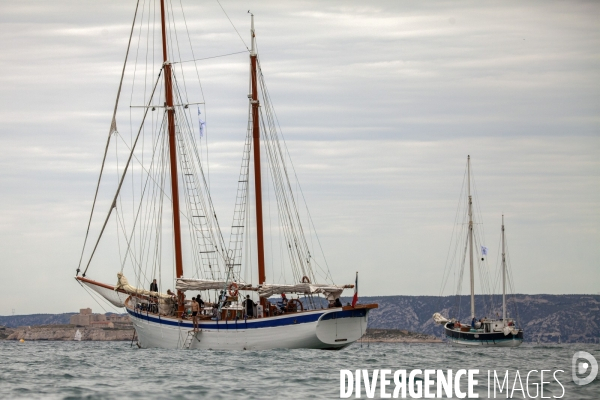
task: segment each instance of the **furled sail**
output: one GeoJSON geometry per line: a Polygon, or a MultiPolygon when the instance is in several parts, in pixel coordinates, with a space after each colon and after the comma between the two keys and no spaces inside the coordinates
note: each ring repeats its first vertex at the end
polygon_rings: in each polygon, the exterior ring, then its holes
{"type": "Polygon", "coordinates": [[[506,326],[503,328],[503,332],[505,336],[508,336],[509,334],[516,335],[518,334],[519,330],[517,329],[513,326],[506,326]]]}
{"type": "MultiPolygon", "coordinates": [[[[226,281],[216,280],[199,279],[183,278],[178,278],[176,284],[176,289],[181,291],[194,290],[221,290],[225,288],[228,284],[226,281]]],[[[234,282],[236,284],[238,289],[251,289],[251,285],[243,284],[234,282]]]]}
{"type": "Polygon", "coordinates": [[[264,284],[260,286],[258,292],[260,297],[264,298],[269,297],[275,294],[288,293],[319,294],[325,295],[328,300],[334,300],[340,296],[344,289],[355,287],[352,285],[346,285],[342,286],[323,284],[301,283],[292,285],[272,284],[264,284]]]}
{"type": "Polygon", "coordinates": [[[158,292],[154,292],[147,290],[135,287],[130,285],[126,277],[121,273],[117,273],[118,281],[115,290],[120,289],[130,294],[142,295],[156,297],[162,299],[169,300],[173,297],[167,294],[158,292]]]}
{"type": "Polygon", "coordinates": [[[129,295],[123,291],[119,291],[115,290],[114,286],[105,284],[80,277],[79,276],[78,281],[82,284],[96,292],[113,305],[120,308],[124,307],[124,303],[129,295]]]}
{"type": "Polygon", "coordinates": [[[442,325],[443,325],[450,321],[439,313],[434,313],[432,318],[435,323],[442,325]]]}

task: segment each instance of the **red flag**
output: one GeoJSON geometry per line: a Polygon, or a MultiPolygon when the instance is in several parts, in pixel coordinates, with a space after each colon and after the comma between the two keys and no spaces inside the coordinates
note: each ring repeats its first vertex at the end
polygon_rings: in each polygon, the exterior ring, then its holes
{"type": "Polygon", "coordinates": [[[353,298],[352,303],[352,307],[355,307],[356,303],[357,305],[358,297],[358,272],[356,272],[355,289],[353,298]]]}

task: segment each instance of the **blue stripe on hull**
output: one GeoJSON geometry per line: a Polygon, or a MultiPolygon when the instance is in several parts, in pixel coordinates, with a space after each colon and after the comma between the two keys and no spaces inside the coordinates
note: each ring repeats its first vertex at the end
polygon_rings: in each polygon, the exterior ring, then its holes
{"type": "MultiPolygon", "coordinates": [[[[214,330],[225,330],[269,328],[274,327],[315,322],[321,318],[323,320],[345,318],[362,317],[366,315],[367,310],[362,309],[358,310],[336,311],[330,311],[316,312],[309,314],[300,313],[299,315],[292,315],[275,318],[254,319],[247,321],[242,320],[234,321],[213,321],[199,320],[198,324],[201,329],[214,330]]],[[[147,314],[142,313],[126,308],[128,313],[132,316],[145,321],[161,324],[186,328],[193,329],[193,324],[190,320],[183,321],[147,314]]]]}

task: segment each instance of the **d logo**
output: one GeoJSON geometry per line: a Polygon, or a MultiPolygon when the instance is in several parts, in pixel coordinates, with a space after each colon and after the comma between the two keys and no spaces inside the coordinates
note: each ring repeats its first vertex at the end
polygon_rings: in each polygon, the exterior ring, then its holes
{"type": "Polygon", "coordinates": [[[579,351],[574,354],[572,360],[572,378],[574,383],[578,385],[586,385],[592,382],[596,377],[598,373],[598,364],[595,358],[591,354],[584,351],[579,351]],[[578,374],[581,375],[585,374],[589,369],[591,365],[591,370],[588,376],[584,378],[578,377],[578,374]],[[584,358],[587,362],[582,361],[584,358]]]}

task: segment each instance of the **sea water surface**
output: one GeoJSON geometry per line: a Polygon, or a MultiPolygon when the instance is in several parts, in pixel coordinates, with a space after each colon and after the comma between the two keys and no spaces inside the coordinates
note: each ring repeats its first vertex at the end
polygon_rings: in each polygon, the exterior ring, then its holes
{"type": "MultiPolygon", "coordinates": [[[[571,399],[600,399],[600,378],[585,386],[576,386],[571,379],[571,360],[576,351],[586,351],[600,361],[600,345],[526,345],[513,349],[469,349],[453,347],[446,344],[356,343],[341,351],[304,350],[236,351],[212,351],[139,349],[128,342],[98,342],[0,341],[0,399],[163,399],[259,399],[272,398],[295,399],[340,399],[340,370],[373,369],[407,370],[423,369],[478,369],[476,392],[479,398],[494,398],[493,392],[488,396],[487,371],[495,371],[502,376],[509,370],[510,386],[518,369],[525,386],[525,375],[531,370],[564,370],[556,375],[565,390],[548,373],[544,380],[552,383],[545,384],[544,397],[571,399]]],[[[539,383],[539,373],[538,378],[530,381],[530,396],[535,395],[535,382],[539,383]]],[[[520,391],[516,391],[513,398],[524,398],[520,391]]],[[[507,398],[506,394],[497,393],[495,398],[507,398]]],[[[379,386],[375,392],[375,399],[380,397],[379,386]]],[[[366,398],[363,385],[362,398],[366,398]]]]}

